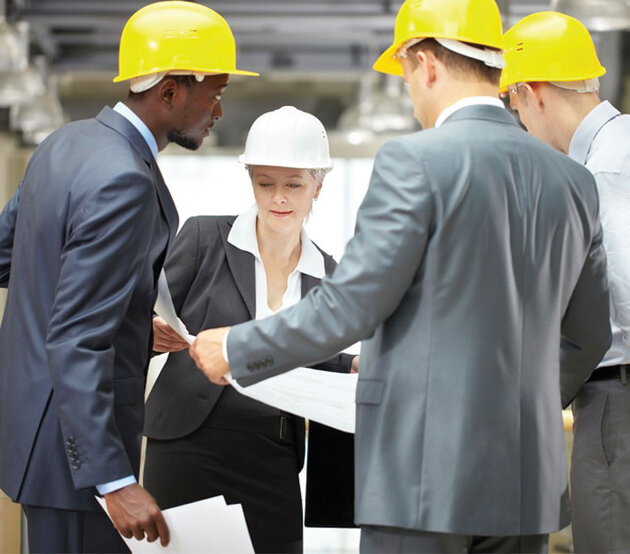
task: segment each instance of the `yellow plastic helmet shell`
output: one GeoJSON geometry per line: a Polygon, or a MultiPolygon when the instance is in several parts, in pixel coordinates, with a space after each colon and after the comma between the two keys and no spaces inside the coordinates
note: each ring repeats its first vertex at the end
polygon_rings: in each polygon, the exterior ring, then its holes
{"type": "Polygon", "coordinates": [[[404,43],[415,38],[439,38],[450,39],[498,49],[503,48],[501,15],[495,0],[406,0],[401,7],[396,18],[393,43],[377,60],[373,67],[376,71],[401,76],[403,71],[400,62],[396,57],[397,52],[404,43]]]}
{"type": "Polygon", "coordinates": [[[578,20],[562,13],[551,11],[544,11],[531,14],[522,19],[507,31],[504,36],[505,51],[504,56],[506,64],[501,76],[500,91],[505,92],[509,86],[519,82],[566,82],[587,80],[602,76],[606,71],[599,61],[592,38],[584,25],[578,20]]]}
{"type": "Polygon", "coordinates": [[[194,2],[175,0],[167,0],[152,3],[138,10],[130,17],[122,31],[119,50],[119,74],[113,81],[117,82],[161,72],[176,71],[199,73],[258,75],[257,73],[236,69],[236,45],[231,29],[223,17],[212,9],[194,2]]]}

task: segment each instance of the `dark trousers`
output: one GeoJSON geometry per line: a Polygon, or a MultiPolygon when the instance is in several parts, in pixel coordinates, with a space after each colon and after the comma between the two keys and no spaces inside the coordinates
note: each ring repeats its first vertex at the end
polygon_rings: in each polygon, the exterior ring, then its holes
{"type": "Polygon", "coordinates": [[[128,548],[104,512],[78,511],[23,505],[27,520],[29,553],[129,553],[128,548]]]}
{"type": "Polygon", "coordinates": [[[298,460],[292,421],[286,421],[284,432],[280,416],[264,416],[222,412],[214,410],[198,430],[183,438],[171,440],[148,439],[142,484],[155,498],[159,506],[163,509],[223,494],[228,504],[241,503],[245,517],[255,551],[259,553],[302,553],[302,505],[298,473],[298,460]]]}
{"type": "Polygon", "coordinates": [[[493,536],[493,537],[438,533],[390,527],[370,526],[361,526],[361,533],[360,550],[361,554],[399,554],[412,553],[416,554],[481,553],[546,554],[548,543],[548,535],[493,536]]]}

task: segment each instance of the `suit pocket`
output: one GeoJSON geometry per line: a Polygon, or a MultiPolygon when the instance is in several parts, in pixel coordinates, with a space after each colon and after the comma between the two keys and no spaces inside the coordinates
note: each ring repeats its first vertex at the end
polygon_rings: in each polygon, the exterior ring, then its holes
{"type": "Polygon", "coordinates": [[[114,380],[113,386],[114,394],[114,403],[116,406],[143,403],[144,389],[144,380],[137,378],[123,378],[114,380]]]}
{"type": "Polygon", "coordinates": [[[383,381],[369,380],[359,380],[357,384],[356,397],[356,404],[368,404],[377,405],[381,403],[385,383],[383,381]]]}

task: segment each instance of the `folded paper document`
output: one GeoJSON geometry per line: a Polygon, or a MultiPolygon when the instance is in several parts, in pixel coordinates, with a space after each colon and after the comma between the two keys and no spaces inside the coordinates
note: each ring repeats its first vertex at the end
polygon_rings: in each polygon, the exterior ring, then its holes
{"type": "MultiPolygon", "coordinates": [[[[146,540],[123,539],[133,554],[161,554],[168,553],[187,554],[201,552],[212,552],[230,554],[255,554],[247,527],[241,504],[227,505],[223,496],[211,498],[163,510],[163,515],[170,531],[170,544],[162,548],[159,539],[150,543],[146,540]]],[[[107,514],[106,502],[97,496],[97,500],[107,514]]]]}
{"type": "MultiPolygon", "coordinates": [[[[358,375],[329,372],[307,368],[298,368],[247,387],[240,386],[230,375],[226,376],[229,383],[242,394],[279,409],[352,434],[355,429],[355,397],[358,375]]],[[[162,272],[158,282],[158,299],[155,305],[155,312],[161,317],[191,345],[195,337],[190,335],[183,322],[178,318],[173,305],[164,272],[162,272]]]]}
{"type": "Polygon", "coordinates": [[[358,374],[336,373],[301,367],[243,388],[228,374],[227,379],[233,387],[242,394],[282,410],[349,433],[355,433],[355,398],[358,374]]]}

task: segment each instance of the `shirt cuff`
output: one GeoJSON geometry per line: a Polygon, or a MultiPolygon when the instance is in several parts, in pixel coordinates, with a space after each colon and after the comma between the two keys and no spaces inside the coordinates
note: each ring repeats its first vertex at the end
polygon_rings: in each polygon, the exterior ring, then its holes
{"type": "Polygon", "coordinates": [[[228,329],[225,334],[223,338],[222,347],[222,354],[225,361],[229,366],[229,362],[227,350],[227,340],[229,333],[230,329],[228,329]]]}
{"type": "Polygon", "coordinates": [[[97,490],[101,496],[106,494],[120,489],[126,486],[137,483],[136,478],[132,475],[113,481],[107,483],[96,485],[97,490]]]}

